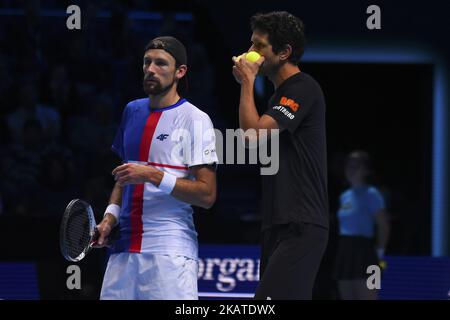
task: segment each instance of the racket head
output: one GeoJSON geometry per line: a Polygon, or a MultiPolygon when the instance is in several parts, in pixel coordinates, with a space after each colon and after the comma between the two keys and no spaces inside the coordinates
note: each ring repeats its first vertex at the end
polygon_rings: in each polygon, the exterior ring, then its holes
{"type": "Polygon", "coordinates": [[[67,206],[64,212],[60,227],[60,246],[61,252],[65,259],[69,261],[76,262],[82,260],[90,250],[98,235],[95,218],[91,206],[86,202],[80,199],[73,199],[67,206]]]}

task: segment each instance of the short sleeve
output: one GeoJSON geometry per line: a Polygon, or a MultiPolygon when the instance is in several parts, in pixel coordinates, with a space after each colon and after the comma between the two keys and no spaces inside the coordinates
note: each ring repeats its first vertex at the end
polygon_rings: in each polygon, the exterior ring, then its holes
{"type": "Polygon", "coordinates": [[[304,82],[300,82],[287,88],[276,97],[276,99],[272,99],[265,113],[275,119],[280,127],[286,129],[290,132],[293,133],[311,111],[316,98],[319,93],[313,84],[306,81],[304,82]]]}
{"type": "Polygon", "coordinates": [[[189,167],[199,165],[218,164],[218,159],[216,151],[216,138],[214,128],[212,122],[207,114],[202,112],[194,116],[190,124],[189,131],[191,139],[190,144],[190,157],[187,158],[187,164],[189,167]]]}
{"type": "Polygon", "coordinates": [[[123,112],[121,121],[116,133],[111,149],[124,161],[125,161],[124,147],[124,132],[126,124],[128,120],[129,109],[129,105],[127,105],[123,112]]]}

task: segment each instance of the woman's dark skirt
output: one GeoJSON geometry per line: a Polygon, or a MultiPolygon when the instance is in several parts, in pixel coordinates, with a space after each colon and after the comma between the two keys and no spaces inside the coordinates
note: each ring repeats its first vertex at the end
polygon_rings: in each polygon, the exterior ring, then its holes
{"type": "Polygon", "coordinates": [[[337,280],[348,280],[367,279],[368,276],[367,271],[367,267],[371,265],[378,265],[379,262],[376,253],[374,239],[361,236],[340,236],[339,238],[335,264],[334,275],[337,280]]]}

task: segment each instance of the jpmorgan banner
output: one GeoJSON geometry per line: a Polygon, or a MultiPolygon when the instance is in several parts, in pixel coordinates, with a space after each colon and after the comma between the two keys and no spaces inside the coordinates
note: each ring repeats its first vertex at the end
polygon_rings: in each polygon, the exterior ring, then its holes
{"type": "Polygon", "coordinates": [[[198,280],[199,298],[218,298],[229,299],[237,298],[253,298],[256,287],[259,281],[259,268],[260,264],[259,255],[259,246],[235,245],[200,245],[199,250],[199,267],[198,280]]]}
{"type": "MultiPolygon", "coordinates": [[[[252,299],[259,280],[259,246],[231,245],[199,245],[199,272],[198,277],[199,299],[219,298],[226,299],[252,299]]],[[[386,256],[385,261],[385,267],[382,273],[380,299],[385,300],[394,300],[403,299],[407,300],[426,299],[446,300],[450,298],[450,257],[435,258],[431,257],[408,257],[386,256]]]]}

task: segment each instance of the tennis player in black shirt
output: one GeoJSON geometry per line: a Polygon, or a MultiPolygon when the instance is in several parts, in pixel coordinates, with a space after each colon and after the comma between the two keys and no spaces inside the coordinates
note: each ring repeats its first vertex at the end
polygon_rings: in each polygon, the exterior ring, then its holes
{"type": "Polygon", "coordinates": [[[257,51],[262,57],[255,62],[234,58],[233,74],[237,82],[241,84],[239,111],[240,126],[243,130],[256,129],[255,139],[265,139],[264,129],[268,129],[269,137],[277,133],[275,129],[279,129],[279,169],[275,175],[262,175],[262,236],[260,282],[255,295],[255,299],[312,299],[312,292],[315,280],[328,240],[328,213],[325,108],[324,96],[319,84],[309,75],[301,71],[297,65],[303,53],[305,40],[303,23],[300,19],[286,12],[273,12],[265,14],[256,14],[251,19],[252,34],[250,51],[257,51]],[[267,111],[261,116],[259,115],[254,102],[254,82],[257,74],[265,75],[274,84],[275,92],[269,101],[267,111]]]}

